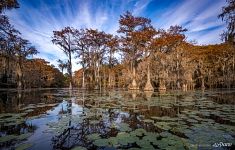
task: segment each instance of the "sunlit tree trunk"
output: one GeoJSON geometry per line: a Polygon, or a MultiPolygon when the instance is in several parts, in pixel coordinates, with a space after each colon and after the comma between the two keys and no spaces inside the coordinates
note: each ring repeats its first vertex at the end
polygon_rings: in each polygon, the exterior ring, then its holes
{"type": "Polygon", "coordinates": [[[22,88],[22,78],[23,74],[22,71],[22,67],[21,63],[22,63],[20,59],[22,58],[17,58],[19,59],[17,65],[17,71],[16,69],[17,75],[17,87],[20,91],[22,88]]]}
{"type": "Polygon", "coordinates": [[[69,71],[68,69],[69,73],[69,79],[70,77],[69,81],[70,79],[69,84],[69,89],[72,89],[73,88],[72,83],[72,66],[71,57],[71,53],[69,53],[69,71]]]}
{"type": "Polygon", "coordinates": [[[85,86],[85,58],[84,54],[85,56],[84,50],[82,47],[82,62],[83,60],[82,67],[82,71],[83,69],[82,76],[82,89],[83,89],[87,88],[85,86]]]}
{"type": "Polygon", "coordinates": [[[165,81],[163,78],[160,78],[159,81],[159,91],[165,91],[166,90],[165,81]]]}
{"type": "Polygon", "coordinates": [[[100,61],[98,64],[98,78],[99,88],[101,91],[102,83],[100,72],[100,61]]]}
{"type": "Polygon", "coordinates": [[[85,71],[83,66],[82,79],[82,89],[85,89],[85,71]]]}
{"type": "Polygon", "coordinates": [[[129,87],[130,90],[139,90],[139,88],[136,81],[136,69],[137,68],[133,67],[132,81],[131,85],[129,87]]]}
{"type": "Polygon", "coordinates": [[[147,82],[144,88],[145,91],[154,91],[154,89],[151,83],[150,74],[150,66],[148,65],[150,65],[148,61],[147,68],[147,82]]]}
{"type": "Polygon", "coordinates": [[[99,68],[100,70],[98,62],[96,60],[95,65],[95,88],[96,90],[99,89],[99,68]]]}
{"type": "Polygon", "coordinates": [[[176,65],[177,75],[177,79],[176,83],[177,85],[177,89],[181,89],[181,87],[179,79],[180,79],[179,76],[180,75],[179,72],[179,59],[178,61],[179,58],[178,49],[176,49],[176,59],[177,57],[176,65]]]}
{"type": "Polygon", "coordinates": [[[205,87],[204,76],[201,76],[201,89],[204,90],[205,90],[205,87]]]}
{"type": "Polygon", "coordinates": [[[109,68],[108,83],[108,88],[111,88],[111,69],[109,68]]]}
{"type": "Polygon", "coordinates": [[[22,102],[22,91],[18,90],[17,93],[17,104],[19,110],[22,102]]]}
{"type": "Polygon", "coordinates": [[[109,62],[108,75],[108,88],[111,88],[111,69],[112,61],[111,63],[112,59],[112,51],[110,50],[109,62]]]}

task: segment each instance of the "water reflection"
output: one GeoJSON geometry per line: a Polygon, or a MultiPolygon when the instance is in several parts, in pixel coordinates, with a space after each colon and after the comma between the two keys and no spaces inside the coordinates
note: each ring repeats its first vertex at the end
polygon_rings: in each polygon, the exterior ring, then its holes
{"type": "Polygon", "coordinates": [[[177,146],[181,149],[191,149],[193,144],[200,143],[210,145],[214,142],[234,142],[234,125],[235,109],[234,105],[235,91],[193,91],[183,92],[177,91],[163,92],[119,91],[106,91],[102,92],[98,91],[71,90],[61,89],[50,89],[52,90],[30,91],[25,92],[15,91],[0,92],[0,123],[1,127],[0,134],[0,146],[7,148],[14,148],[22,143],[33,143],[32,149],[70,149],[79,146],[85,147],[88,149],[101,149],[111,147],[118,149],[125,149],[129,148],[168,149],[177,146]],[[29,133],[33,134],[23,139],[19,139],[17,136],[29,133]],[[3,139],[7,135],[14,135],[15,137],[9,140],[3,139]]]}
{"type": "Polygon", "coordinates": [[[154,92],[152,91],[146,91],[144,92],[147,100],[151,100],[151,98],[154,92]]]}

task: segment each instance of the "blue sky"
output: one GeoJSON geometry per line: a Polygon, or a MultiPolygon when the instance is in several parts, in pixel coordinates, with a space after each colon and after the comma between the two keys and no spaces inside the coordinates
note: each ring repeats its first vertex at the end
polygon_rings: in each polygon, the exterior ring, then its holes
{"type": "MultiPolygon", "coordinates": [[[[196,40],[198,44],[213,44],[221,42],[220,35],[225,28],[225,24],[220,19],[216,18],[221,11],[221,7],[226,5],[226,0],[18,0],[20,4],[20,8],[6,12],[15,28],[19,30],[24,38],[29,40],[37,48],[40,53],[36,57],[43,58],[55,65],[57,64],[56,59],[66,59],[65,55],[57,46],[52,44],[51,37],[54,30],[59,30],[67,26],[71,26],[77,28],[92,28],[102,30],[108,33],[116,34],[118,27],[118,22],[120,15],[127,11],[127,10],[133,13],[133,15],[146,17],[152,19],[152,25],[156,28],[162,28],[166,29],[172,25],[181,25],[188,29],[187,36],[187,40],[196,40]]],[[[73,60],[73,70],[77,70],[80,66],[76,64],[76,60],[73,60]]]]}

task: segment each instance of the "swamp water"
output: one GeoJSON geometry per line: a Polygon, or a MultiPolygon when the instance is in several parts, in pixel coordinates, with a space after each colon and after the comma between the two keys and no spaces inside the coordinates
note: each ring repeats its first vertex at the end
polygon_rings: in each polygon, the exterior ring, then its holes
{"type": "Polygon", "coordinates": [[[99,91],[88,91],[76,90],[70,91],[66,89],[46,89],[21,92],[11,91],[0,91],[0,149],[14,149],[18,150],[27,149],[45,150],[50,149],[74,149],[78,150],[93,149],[104,149],[108,150],[121,149],[128,149],[132,150],[145,149],[149,150],[154,149],[175,149],[179,150],[184,149],[234,149],[235,139],[235,90],[225,91],[207,91],[203,92],[199,91],[180,92],[174,91],[163,93],[119,91],[105,91],[100,93],[99,91]]]}

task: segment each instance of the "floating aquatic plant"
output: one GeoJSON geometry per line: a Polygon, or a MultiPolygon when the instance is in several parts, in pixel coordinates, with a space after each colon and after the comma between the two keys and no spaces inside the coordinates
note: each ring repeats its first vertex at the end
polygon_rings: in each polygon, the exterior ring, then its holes
{"type": "Polygon", "coordinates": [[[71,149],[72,150],[88,150],[86,148],[81,146],[78,146],[71,149]]]}
{"type": "Polygon", "coordinates": [[[143,122],[148,123],[154,123],[154,120],[148,119],[144,119],[143,122]]]}
{"type": "Polygon", "coordinates": [[[136,147],[132,148],[127,149],[129,150],[142,150],[139,148],[134,148],[136,147]]]}
{"type": "Polygon", "coordinates": [[[115,137],[118,139],[118,143],[122,145],[128,145],[128,143],[130,139],[130,134],[129,134],[125,132],[119,132],[117,136],[115,137]]]}
{"type": "Polygon", "coordinates": [[[172,134],[166,131],[163,132],[162,133],[161,131],[160,136],[165,137],[173,136],[172,135],[172,134]]]}
{"type": "Polygon", "coordinates": [[[176,121],[181,119],[179,118],[174,118],[166,116],[159,117],[155,116],[150,117],[154,120],[163,121],[176,121]]]}
{"type": "Polygon", "coordinates": [[[33,144],[25,143],[26,144],[22,144],[18,146],[17,146],[15,150],[25,150],[33,146],[33,144]]]}
{"type": "Polygon", "coordinates": [[[34,109],[28,109],[23,112],[29,113],[34,111],[34,109]]]}
{"type": "Polygon", "coordinates": [[[8,142],[13,140],[17,138],[17,136],[13,135],[8,135],[0,137],[0,143],[8,142]]]}
{"type": "Polygon", "coordinates": [[[137,142],[135,143],[142,148],[140,149],[153,149],[155,148],[151,145],[150,141],[143,139],[141,140],[140,140],[137,142]]]}
{"type": "Polygon", "coordinates": [[[21,109],[22,110],[35,109],[37,107],[34,105],[30,105],[21,109]]]}
{"type": "Polygon", "coordinates": [[[118,138],[114,137],[110,137],[109,139],[108,137],[108,141],[109,145],[114,146],[114,147],[118,145],[118,138]]]}
{"type": "Polygon", "coordinates": [[[132,135],[138,136],[142,136],[146,134],[147,133],[145,129],[139,128],[131,132],[132,135]]]}
{"type": "Polygon", "coordinates": [[[187,119],[187,122],[192,123],[198,123],[198,121],[194,119],[187,119]]]}
{"type": "Polygon", "coordinates": [[[18,140],[23,140],[28,138],[33,134],[31,133],[24,133],[26,134],[22,134],[18,136],[17,137],[18,140]]]}
{"type": "Polygon", "coordinates": [[[146,136],[145,135],[142,139],[146,141],[152,142],[153,143],[157,143],[157,139],[159,136],[159,134],[152,132],[148,132],[147,131],[146,136]]]}
{"type": "Polygon", "coordinates": [[[89,140],[93,141],[101,138],[100,135],[101,134],[95,133],[91,134],[90,134],[86,136],[89,140]]]}
{"type": "Polygon", "coordinates": [[[99,147],[102,147],[110,145],[109,144],[109,143],[108,139],[98,139],[94,141],[93,144],[99,147]]]}
{"type": "Polygon", "coordinates": [[[129,124],[125,123],[121,123],[119,124],[118,125],[118,129],[122,132],[131,131],[132,130],[129,126],[129,124]]]}
{"type": "Polygon", "coordinates": [[[169,130],[172,128],[168,125],[170,124],[166,122],[156,122],[154,125],[159,128],[163,130],[169,130]]]}

